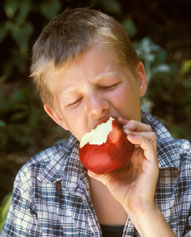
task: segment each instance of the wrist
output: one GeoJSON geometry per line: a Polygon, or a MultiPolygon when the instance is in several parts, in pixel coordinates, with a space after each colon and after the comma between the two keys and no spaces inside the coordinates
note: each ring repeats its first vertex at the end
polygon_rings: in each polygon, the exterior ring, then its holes
{"type": "Polygon", "coordinates": [[[149,213],[153,213],[157,211],[158,210],[159,210],[155,203],[153,202],[155,201],[142,201],[138,200],[140,201],[135,201],[131,206],[129,205],[128,207],[124,207],[124,208],[128,214],[128,215],[137,218],[135,219],[143,217],[144,219],[145,214],[149,213]]]}
{"type": "Polygon", "coordinates": [[[147,203],[149,204],[145,204],[141,206],[142,207],[135,210],[137,211],[130,212],[129,215],[132,219],[135,219],[138,223],[138,221],[141,222],[147,218],[151,216],[158,215],[160,211],[161,212],[159,208],[153,203],[153,204],[151,203],[147,203]]]}
{"type": "Polygon", "coordinates": [[[167,237],[175,237],[174,233],[168,225],[161,212],[159,208],[153,203],[148,203],[143,205],[141,209],[142,210],[136,210],[138,211],[128,213],[131,220],[135,226],[137,230],[141,236],[151,237],[155,236],[156,237],[162,237],[160,236],[167,237]]]}

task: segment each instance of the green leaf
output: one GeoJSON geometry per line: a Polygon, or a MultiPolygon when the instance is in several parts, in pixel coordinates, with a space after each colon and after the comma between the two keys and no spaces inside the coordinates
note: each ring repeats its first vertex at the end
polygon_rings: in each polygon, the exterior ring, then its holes
{"type": "Polygon", "coordinates": [[[0,232],[1,232],[6,218],[7,214],[10,204],[12,196],[12,193],[10,193],[6,195],[2,202],[2,204],[0,208],[0,232]]]}
{"type": "Polygon", "coordinates": [[[7,77],[6,75],[2,75],[1,77],[0,75],[0,83],[2,83],[6,81],[7,77]]]}
{"type": "Polygon", "coordinates": [[[131,37],[135,36],[137,32],[136,27],[133,21],[129,18],[130,19],[126,19],[120,23],[123,25],[127,32],[129,36],[130,37],[131,37]]]}
{"type": "Polygon", "coordinates": [[[15,24],[13,29],[12,30],[12,36],[15,40],[19,46],[22,53],[25,53],[28,49],[28,42],[33,31],[33,28],[31,24],[30,23],[26,23],[22,25],[16,24],[15,24]]]}
{"type": "Polygon", "coordinates": [[[20,5],[18,15],[16,19],[17,22],[19,23],[23,23],[28,15],[32,7],[31,5],[31,1],[29,0],[24,0],[26,1],[22,1],[22,3],[20,5]]]}
{"type": "Polygon", "coordinates": [[[0,120],[0,128],[2,128],[6,127],[6,122],[4,120],[0,120]]]}
{"type": "Polygon", "coordinates": [[[12,18],[14,17],[19,5],[19,1],[11,0],[7,0],[5,1],[4,10],[8,18],[12,18]]]}
{"type": "Polygon", "coordinates": [[[2,207],[0,214],[1,218],[6,218],[6,216],[8,211],[12,196],[12,193],[10,193],[6,195],[2,202],[2,204],[1,209],[2,207]]]}
{"type": "Polygon", "coordinates": [[[111,13],[118,14],[119,14],[123,11],[122,10],[121,6],[119,2],[115,0],[111,0],[103,1],[105,0],[100,0],[99,3],[101,5],[101,9],[102,8],[111,13]]]}
{"type": "Polygon", "coordinates": [[[143,38],[141,41],[134,43],[134,45],[138,54],[141,58],[143,55],[146,59],[146,57],[150,57],[151,54],[151,56],[155,53],[160,51],[162,49],[159,46],[154,43],[153,43],[151,39],[146,37],[147,38],[143,38]]]}
{"type": "Polygon", "coordinates": [[[186,79],[188,80],[184,80],[183,83],[184,87],[190,89],[191,89],[191,79],[186,79]]]}
{"type": "Polygon", "coordinates": [[[180,74],[183,75],[184,75],[190,71],[191,73],[191,60],[185,60],[182,64],[182,65],[180,69],[180,74]]]}
{"type": "Polygon", "coordinates": [[[160,73],[170,73],[171,71],[171,69],[169,65],[165,64],[162,64],[158,65],[152,68],[152,75],[160,73]]]}
{"type": "Polygon", "coordinates": [[[0,25],[0,42],[1,42],[5,39],[7,35],[7,31],[5,27],[5,25],[0,25]]]}
{"type": "Polygon", "coordinates": [[[145,96],[143,99],[142,97],[141,104],[141,108],[142,108],[144,112],[146,112],[150,113],[153,106],[153,102],[147,98],[145,96]]]}
{"type": "Polygon", "coordinates": [[[40,9],[42,13],[46,18],[51,19],[54,17],[55,17],[59,10],[61,6],[60,5],[60,1],[56,0],[51,0],[47,1],[44,1],[42,4],[41,2],[40,9]]]}

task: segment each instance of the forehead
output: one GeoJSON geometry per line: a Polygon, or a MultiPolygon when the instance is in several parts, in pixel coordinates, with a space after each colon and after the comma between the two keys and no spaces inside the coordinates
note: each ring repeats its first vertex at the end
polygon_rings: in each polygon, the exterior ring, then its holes
{"type": "Polygon", "coordinates": [[[94,46],[86,49],[83,53],[79,55],[74,59],[60,65],[56,67],[54,64],[51,64],[46,71],[46,73],[48,77],[50,82],[55,80],[53,79],[58,76],[63,74],[65,78],[73,76],[71,75],[77,76],[74,74],[78,73],[78,78],[81,74],[93,72],[92,73],[102,73],[109,71],[113,71],[117,70],[119,66],[122,62],[115,51],[112,49],[98,46],[94,46]]]}
{"type": "Polygon", "coordinates": [[[109,50],[104,48],[96,47],[90,47],[85,50],[79,55],[72,60],[68,60],[67,62],[64,62],[57,66],[56,67],[53,61],[51,61],[46,63],[46,66],[43,67],[43,70],[49,80],[54,77],[59,75],[60,74],[65,72],[66,74],[72,67],[72,72],[74,73],[76,68],[76,70],[81,68],[84,69],[84,65],[90,65],[99,71],[103,68],[102,65],[104,66],[108,66],[110,65],[114,66],[116,64],[120,61],[114,51],[115,50],[109,50]],[[105,61],[104,65],[103,64],[105,61]]]}
{"type": "Polygon", "coordinates": [[[62,93],[63,94],[65,90],[69,87],[73,88],[82,85],[82,82],[90,82],[94,84],[98,82],[106,77],[123,77],[124,72],[126,73],[130,73],[127,63],[121,60],[118,55],[114,50],[110,48],[106,48],[98,45],[91,47],[87,48],[83,53],[79,55],[74,59],[64,64],[59,67],[54,67],[56,66],[51,67],[49,71],[47,71],[48,79],[47,81],[49,89],[53,94],[58,93],[62,93]]]}

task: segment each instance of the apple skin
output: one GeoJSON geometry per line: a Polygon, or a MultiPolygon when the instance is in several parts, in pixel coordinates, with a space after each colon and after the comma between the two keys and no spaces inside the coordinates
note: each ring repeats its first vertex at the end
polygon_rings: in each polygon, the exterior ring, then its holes
{"type": "Polygon", "coordinates": [[[79,147],[79,156],[82,164],[89,170],[97,174],[102,174],[111,172],[121,168],[129,161],[131,157],[134,150],[134,145],[127,140],[127,136],[123,130],[122,126],[117,119],[114,118],[114,120],[112,120],[112,129],[108,134],[106,142],[100,145],[87,143],[83,147],[79,147]]]}

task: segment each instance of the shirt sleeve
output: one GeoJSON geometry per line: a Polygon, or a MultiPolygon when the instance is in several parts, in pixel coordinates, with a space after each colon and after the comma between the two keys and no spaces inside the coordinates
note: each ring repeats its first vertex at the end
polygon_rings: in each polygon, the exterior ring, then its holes
{"type": "Polygon", "coordinates": [[[37,216],[34,203],[32,202],[33,198],[32,190],[31,181],[30,179],[26,180],[28,175],[24,174],[24,172],[20,172],[17,176],[14,183],[14,188],[13,190],[12,199],[7,216],[3,229],[1,233],[1,237],[12,237],[10,236],[18,237],[31,236],[29,237],[38,236],[42,236],[39,224],[38,223],[37,216]]]}

